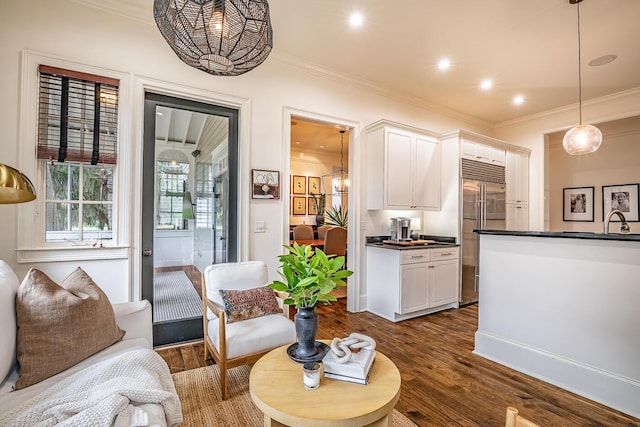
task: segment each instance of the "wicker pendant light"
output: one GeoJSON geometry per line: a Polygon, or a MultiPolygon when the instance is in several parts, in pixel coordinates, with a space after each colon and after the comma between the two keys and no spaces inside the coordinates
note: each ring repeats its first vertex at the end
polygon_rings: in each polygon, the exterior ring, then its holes
{"type": "Polygon", "coordinates": [[[191,66],[215,75],[235,76],[245,73],[261,64],[267,57],[272,49],[273,37],[267,0],[154,0],[154,18],[161,33],[167,42],[181,60],[191,66]]]}

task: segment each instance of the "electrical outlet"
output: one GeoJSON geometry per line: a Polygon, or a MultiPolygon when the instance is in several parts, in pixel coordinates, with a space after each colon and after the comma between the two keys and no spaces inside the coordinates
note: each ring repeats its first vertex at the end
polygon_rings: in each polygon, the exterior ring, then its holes
{"type": "Polygon", "coordinates": [[[264,221],[255,221],[254,226],[254,233],[264,233],[266,230],[266,222],[264,221]]]}

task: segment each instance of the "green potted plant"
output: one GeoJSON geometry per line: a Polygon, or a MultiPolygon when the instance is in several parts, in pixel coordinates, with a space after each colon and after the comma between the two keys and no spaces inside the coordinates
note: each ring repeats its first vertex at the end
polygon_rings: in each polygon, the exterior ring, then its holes
{"type": "Polygon", "coordinates": [[[331,210],[326,212],[327,220],[327,224],[347,228],[348,218],[348,209],[342,210],[342,206],[332,206],[331,210]]]}
{"type": "Polygon", "coordinates": [[[326,201],[326,194],[322,193],[313,197],[313,202],[316,212],[315,219],[316,217],[316,225],[319,226],[323,225],[325,221],[325,216],[324,218],[325,213],[326,201]]]}
{"type": "Polygon", "coordinates": [[[331,292],[339,286],[346,286],[345,279],[352,275],[352,271],[343,268],[345,261],[344,256],[326,255],[322,250],[308,246],[295,243],[291,246],[283,246],[288,250],[287,254],[278,256],[281,264],[279,273],[284,280],[274,280],[269,286],[276,291],[286,293],[283,304],[294,305],[297,310],[294,320],[298,341],[295,351],[295,356],[299,361],[312,360],[318,357],[318,350],[315,340],[318,328],[318,316],[315,310],[318,304],[325,305],[337,300],[331,292]]]}

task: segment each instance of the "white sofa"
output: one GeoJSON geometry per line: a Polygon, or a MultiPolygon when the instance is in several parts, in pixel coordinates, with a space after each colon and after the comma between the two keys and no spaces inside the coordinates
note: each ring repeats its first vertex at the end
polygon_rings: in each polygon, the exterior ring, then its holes
{"type": "MultiPolygon", "coordinates": [[[[5,262],[0,260],[0,326],[0,380],[0,417],[37,395],[76,373],[103,361],[114,358],[125,353],[143,349],[152,350],[152,318],[151,307],[148,301],[144,301],[116,304],[112,305],[118,326],[126,332],[122,340],[87,358],[68,369],[31,386],[18,390],[14,390],[14,385],[18,378],[18,364],[16,358],[16,312],[15,308],[16,292],[19,285],[18,279],[13,271],[5,262]]],[[[170,425],[176,422],[168,422],[163,411],[163,406],[159,404],[151,404],[147,416],[151,420],[146,424],[137,425],[170,425]]],[[[164,376],[168,375],[168,367],[164,363],[167,372],[164,376]]]]}

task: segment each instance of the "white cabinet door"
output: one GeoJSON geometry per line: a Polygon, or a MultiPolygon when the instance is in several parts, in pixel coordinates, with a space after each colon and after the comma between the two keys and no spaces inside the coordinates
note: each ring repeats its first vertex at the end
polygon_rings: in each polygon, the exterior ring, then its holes
{"type": "Polygon", "coordinates": [[[441,146],[435,139],[423,137],[418,135],[414,139],[415,154],[413,157],[414,162],[413,193],[413,198],[412,209],[433,210],[440,210],[441,156],[441,146]]]}
{"type": "Polygon", "coordinates": [[[416,210],[440,210],[442,152],[439,139],[405,129],[379,125],[366,129],[367,159],[367,209],[416,210]]]}
{"type": "Polygon", "coordinates": [[[485,163],[488,163],[503,166],[505,165],[505,150],[488,145],[463,139],[461,142],[461,157],[485,163]]]}
{"type": "Polygon", "coordinates": [[[515,231],[529,231],[529,222],[528,205],[520,203],[508,203],[507,206],[506,217],[507,215],[507,229],[515,231]]]}
{"type": "Polygon", "coordinates": [[[458,263],[457,259],[429,263],[429,269],[430,295],[430,307],[435,307],[441,305],[450,303],[458,300],[458,263]]]}
{"type": "Polygon", "coordinates": [[[400,314],[403,314],[424,309],[429,307],[429,285],[430,263],[415,263],[415,264],[402,265],[400,293],[400,314]]]}
{"type": "Polygon", "coordinates": [[[385,145],[386,164],[383,169],[385,177],[386,187],[384,190],[387,209],[409,209],[413,205],[412,194],[412,147],[413,143],[411,134],[391,130],[386,132],[387,143],[385,145]]]}
{"type": "Polygon", "coordinates": [[[529,168],[528,162],[529,158],[528,156],[520,153],[510,152],[506,152],[506,161],[507,203],[528,203],[529,168]]]}

